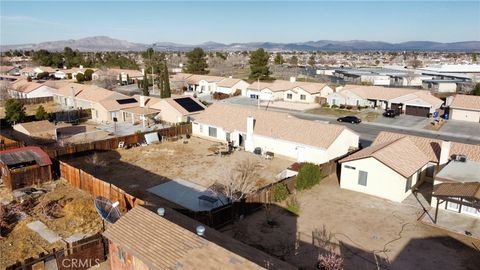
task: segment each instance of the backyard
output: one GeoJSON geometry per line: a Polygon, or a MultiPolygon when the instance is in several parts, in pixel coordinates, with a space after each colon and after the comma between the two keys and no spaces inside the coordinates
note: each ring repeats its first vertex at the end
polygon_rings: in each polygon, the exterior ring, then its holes
{"type": "MultiPolygon", "coordinates": [[[[38,107],[41,105],[43,106],[46,112],[55,112],[59,110],[60,106],[56,103],[52,101],[48,101],[50,102],[45,102],[41,104],[28,104],[24,105],[26,113],[26,115],[35,115],[35,113],[38,107]]],[[[5,116],[5,108],[2,104],[2,106],[0,106],[0,118],[4,118],[5,116]]]]}
{"type": "Polygon", "coordinates": [[[12,194],[4,188],[0,188],[0,203],[3,208],[0,212],[2,227],[2,234],[0,238],[0,269],[19,261],[36,256],[43,252],[47,253],[63,247],[68,238],[75,238],[80,239],[84,236],[96,234],[102,229],[102,223],[93,205],[93,197],[89,194],[72,187],[63,180],[47,183],[35,189],[30,189],[16,202],[12,202],[12,194]],[[35,231],[27,227],[34,221],[43,223],[52,233],[56,240],[52,244],[35,231]]]}
{"type": "Polygon", "coordinates": [[[182,179],[207,188],[214,183],[227,177],[231,169],[242,160],[253,159],[262,167],[257,185],[261,187],[275,180],[275,176],[288,167],[293,162],[276,156],[273,160],[267,160],[244,151],[234,151],[231,155],[223,156],[214,153],[219,149],[226,149],[225,145],[193,137],[185,142],[181,140],[125,149],[92,153],[61,158],[66,162],[73,166],[89,172],[99,179],[112,183],[134,196],[146,200],[155,199],[147,189],[175,179],[182,179]],[[96,161],[92,162],[94,154],[96,161]]]}
{"type": "Polygon", "coordinates": [[[294,265],[306,269],[315,269],[319,252],[327,246],[324,241],[327,237],[334,251],[343,257],[346,269],[387,269],[476,269],[480,263],[479,249],[480,240],[452,233],[416,222],[422,210],[416,207],[388,201],[356,192],[340,189],[336,176],[330,176],[311,189],[303,192],[297,192],[296,197],[300,209],[298,216],[286,210],[287,206],[283,203],[276,204],[259,211],[226,229],[225,233],[266,252],[281,258],[294,265]]]}

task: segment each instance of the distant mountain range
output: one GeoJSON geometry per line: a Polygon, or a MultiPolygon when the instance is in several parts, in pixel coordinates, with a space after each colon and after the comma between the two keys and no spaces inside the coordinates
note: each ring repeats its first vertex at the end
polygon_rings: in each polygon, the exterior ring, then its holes
{"type": "Polygon", "coordinates": [[[59,51],[64,49],[64,47],[69,47],[83,51],[142,51],[150,47],[160,51],[185,51],[190,50],[196,47],[200,47],[209,51],[247,51],[259,48],[264,48],[270,51],[402,51],[406,50],[411,51],[464,51],[469,52],[476,51],[480,51],[480,41],[469,41],[448,43],[444,43],[428,41],[413,41],[398,43],[391,43],[375,41],[352,40],[350,41],[338,41],[324,40],[293,43],[282,43],[260,42],[226,44],[214,42],[207,42],[196,45],[190,45],[167,42],[159,42],[151,44],[134,43],[124,40],[115,39],[104,36],[96,36],[73,40],[67,40],[44,42],[35,44],[1,45],[0,50],[3,51],[19,49],[26,50],[35,50],[44,49],[52,51],[59,51]]]}

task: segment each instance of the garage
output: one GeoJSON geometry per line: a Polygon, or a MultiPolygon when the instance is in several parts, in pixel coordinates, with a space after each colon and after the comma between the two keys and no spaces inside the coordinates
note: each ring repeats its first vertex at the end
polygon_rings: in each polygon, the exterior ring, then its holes
{"type": "Polygon", "coordinates": [[[467,121],[472,122],[476,122],[476,123],[480,122],[480,111],[469,110],[459,109],[452,109],[451,112],[451,119],[456,120],[467,121]]]}
{"type": "Polygon", "coordinates": [[[424,117],[428,117],[428,116],[430,112],[430,108],[428,107],[414,106],[410,105],[406,105],[406,109],[405,114],[408,115],[420,116],[424,117]]]}

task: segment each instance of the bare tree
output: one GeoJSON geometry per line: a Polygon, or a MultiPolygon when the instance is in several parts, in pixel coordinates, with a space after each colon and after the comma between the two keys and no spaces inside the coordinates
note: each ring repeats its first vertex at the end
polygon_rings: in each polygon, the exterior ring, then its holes
{"type": "Polygon", "coordinates": [[[257,161],[251,158],[247,158],[235,165],[237,166],[227,171],[226,177],[222,181],[218,181],[210,187],[210,190],[217,194],[221,194],[227,198],[230,202],[234,202],[239,201],[243,199],[257,191],[257,182],[259,175],[259,171],[263,166],[257,161]]]}
{"type": "Polygon", "coordinates": [[[9,92],[10,88],[10,86],[8,82],[1,82],[0,85],[0,101],[3,102],[8,99],[12,97],[11,96],[9,92]]]}
{"type": "Polygon", "coordinates": [[[107,164],[105,160],[104,160],[95,152],[92,156],[88,157],[87,156],[86,162],[92,166],[93,168],[94,173],[96,173],[97,169],[100,167],[105,167],[107,164]]]}

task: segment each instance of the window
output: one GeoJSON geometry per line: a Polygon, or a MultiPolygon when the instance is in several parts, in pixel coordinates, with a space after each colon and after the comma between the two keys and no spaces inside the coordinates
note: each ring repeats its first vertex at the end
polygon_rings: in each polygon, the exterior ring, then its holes
{"type": "Polygon", "coordinates": [[[459,204],[451,202],[447,202],[446,208],[449,210],[456,211],[460,210],[459,209],[459,204]]]}
{"type": "Polygon", "coordinates": [[[287,94],[287,99],[292,99],[292,94],[287,94]]]}
{"type": "Polygon", "coordinates": [[[435,168],[435,166],[431,166],[427,168],[426,171],[426,176],[429,177],[433,177],[435,168]]]}
{"type": "Polygon", "coordinates": [[[337,102],[336,99],[332,99],[332,105],[336,105],[337,102]]]}
{"type": "Polygon", "coordinates": [[[230,142],[230,134],[228,131],[226,134],[226,141],[229,142],[230,142]]]}
{"type": "Polygon", "coordinates": [[[346,165],[343,167],[346,168],[355,170],[356,168],[352,166],[346,165]]]}
{"type": "Polygon", "coordinates": [[[411,189],[412,185],[413,175],[407,178],[405,192],[406,192],[411,189]]]}
{"type": "Polygon", "coordinates": [[[200,133],[203,133],[203,124],[202,126],[200,123],[199,128],[200,133]]]}
{"type": "Polygon", "coordinates": [[[215,137],[216,139],[217,135],[217,128],[211,127],[209,127],[209,136],[211,137],[215,137]]]}
{"type": "Polygon", "coordinates": [[[302,100],[306,100],[306,95],[302,95],[304,94],[300,95],[300,99],[302,100]]]}
{"type": "Polygon", "coordinates": [[[368,172],[362,171],[360,169],[358,177],[358,185],[367,186],[367,182],[368,172]]]}

